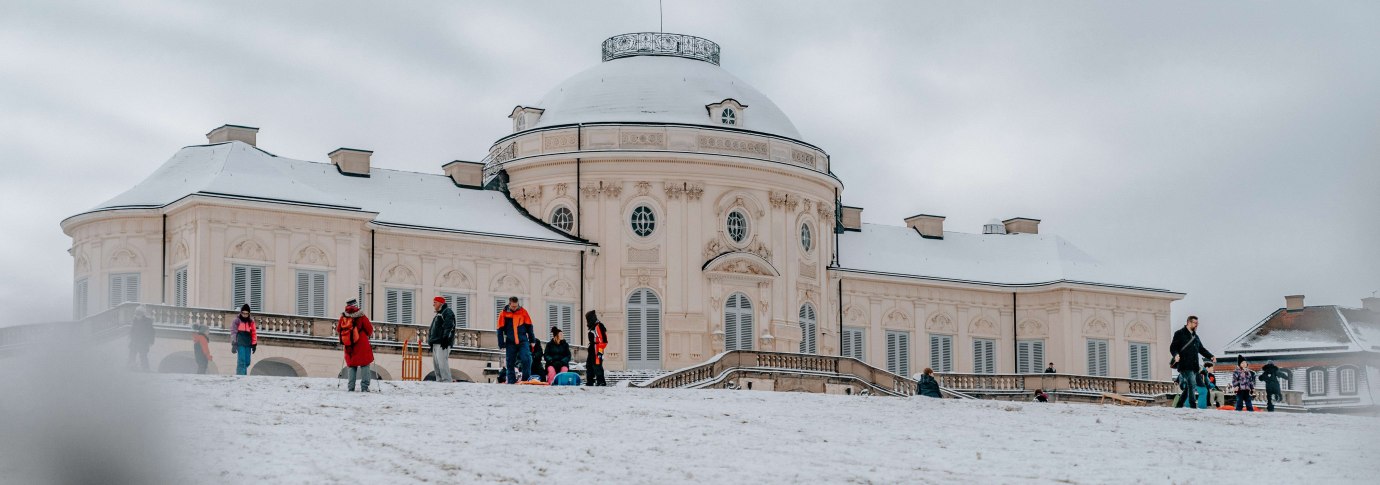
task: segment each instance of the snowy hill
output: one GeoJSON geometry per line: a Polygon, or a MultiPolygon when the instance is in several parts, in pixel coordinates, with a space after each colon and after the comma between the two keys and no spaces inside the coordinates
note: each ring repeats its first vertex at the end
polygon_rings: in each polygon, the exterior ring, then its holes
{"type": "MultiPolygon", "coordinates": [[[[167,472],[156,478],[205,483],[726,483],[921,482],[1211,483],[1247,476],[1252,483],[1360,483],[1375,478],[1380,466],[1360,445],[1380,437],[1380,419],[1346,416],[1195,411],[1068,404],[1017,403],[710,390],[654,390],[619,388],[551,388],[481,384],[384,383],[382,394],[344,393],[329,379],[141,375],[137,386],[152,386],[162,404],[144,408],[157,423],[167,472]]],[[[11,477],[17,464],[0,462],[0,473],[11,477]]]]}

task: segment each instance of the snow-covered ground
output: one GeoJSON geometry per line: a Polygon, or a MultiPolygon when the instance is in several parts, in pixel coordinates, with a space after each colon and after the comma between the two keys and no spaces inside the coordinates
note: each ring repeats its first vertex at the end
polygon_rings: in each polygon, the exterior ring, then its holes
{"type": "MultiPolygon", "coordinates": [[[[143,479],[213,483],[695,483],[860,483],[1047,482],[1082,483],[1373,483],[1380,470],[1375,453],[1380,419],[1350,416],[1248,413],[1066,404],[1017,403],[710,390],[652,390],[621,388],[555,388],[482,384],[384,383],[382,393],[345,393],[330,379],[152,375],[135,377],[122,387],[158,397],[157,404],[132,404],[149,424],[109,430],[130,435],[114,446],[156,449],[162,471],[143,479]]],[[[128,410],[131,406],[94,397],[76,408],[128,410]]],[[[26,459],[20,463],[0,461],[0,478],[39,465],[26,459]]],[[[148,457],[132,452],[114,460],[139,461],[148,457]]]]}

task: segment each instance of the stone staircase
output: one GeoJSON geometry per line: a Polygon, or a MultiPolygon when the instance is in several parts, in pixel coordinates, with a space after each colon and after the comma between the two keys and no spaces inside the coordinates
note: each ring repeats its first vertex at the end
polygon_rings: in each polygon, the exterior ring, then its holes
{"type": "Polygon", "coordinates": [[[629,370],[627,371],[605,371],[605,377],[609,386],[621,386],[625,381],[627,386],[636,386],[642,383],[652,380],[670,373],[672,371],[652,370],[629,370]]]}

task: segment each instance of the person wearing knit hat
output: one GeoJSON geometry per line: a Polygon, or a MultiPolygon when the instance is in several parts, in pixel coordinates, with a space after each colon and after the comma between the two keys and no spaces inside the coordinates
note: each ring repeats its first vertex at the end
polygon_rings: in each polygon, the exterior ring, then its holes
{"type": "Polygon", "coordinates": [[[371,322],[358,305],[356,299],[350,299],[346,304],[345,310],[340,316],[336,326],[336,332],[344,350],[344,358],[347,369],[346,374],[348,379],[347,392],[354,392],[357,378],[361,381],[361,391],[368,392],[371,379],[373,372],[370,366],[374,360],[370,339],[373,329],[371,322]]]}
{"type": "Polygon", "coordinates": [[[1261,370],[1259,378],[1266,384],[1267,412],[1274,412],[1274,402],[1282,400],[1281,385],[1280,380],[1279,368],[1273,360],[1268,360],[1261,370]]]}
{"type": "Polygon", "coordinates": [[[238,315],[232,325],[231,352],[237,355],[236,375],[247,375],[251,360],[251,354],[257,350],[257,332],[256,323],[253,319],[250,305],[243,304],[238,315]]]}
{"type": "Polygon", "coordinates": [[[432,350],[435,379],[438,382],[453,382],[449,364],[449,351],[455,336],[456,320],[455,314],[443,296],[436,296],[433,300],[433,308],[436,312],[430,327],[428,335],[428,343],[432,350]]]}

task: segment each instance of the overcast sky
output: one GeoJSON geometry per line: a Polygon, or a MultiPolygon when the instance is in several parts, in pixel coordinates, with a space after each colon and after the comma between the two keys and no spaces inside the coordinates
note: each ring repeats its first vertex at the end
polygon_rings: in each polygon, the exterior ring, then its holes
{"type": "MultiPolygon", "coordinates": [[[[1306,293],[1308,303],[1356,306],[1380,284],[1380,2],[1280,2],[716,2],[668,0],[664,30],[707,37],[723,46],[722,65],[772,98],[792,118],[805,140],[826,150],[846,187],[845,204],[865,207],[864,221],[900,225],[902,217],[921,212],[948,216],[946,230],[977,232],[989,218],[1042,218],[1041,233],[1057,233],[1130,278],[1154,280],[1189,296],[1173,306],[1175,325],[1190,313],[1202,316],[1205,341],[1215,349],[1280,305],[1285,294],[1306,293]]],[[[341,146],[373,149],[375,166],[437,173],[451,159],[480,160],[493,140],[509,132],[511,107],[535,102],[555,83],[599,62],[599,43],[613,34],[659,29],[656,1],[596,2],[125,2],[32,2],[0,4],[0,228],[0,302],[5,324],[70,317],[72,259],[58,222],[132,187],[183,146],[205,142],[204,133],[226,122],[260,127],[259,146],[286,157],[325,161],[327,152],[341,146]]]]}

